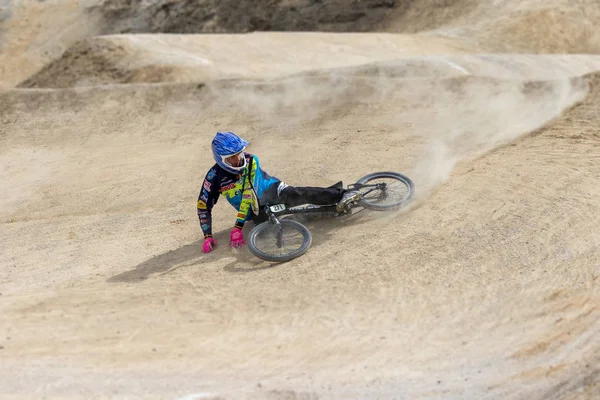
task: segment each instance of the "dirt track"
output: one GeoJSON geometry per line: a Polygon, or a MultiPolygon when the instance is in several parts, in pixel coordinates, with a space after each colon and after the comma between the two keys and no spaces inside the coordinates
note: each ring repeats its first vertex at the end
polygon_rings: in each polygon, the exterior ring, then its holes
{"type": "MultiPolygon", "coordinates": [[[[178,67],[154,76],[153,84],[109,79],[91,67],[78,69],[58,60],[37,86],[63,82],[62,89],[9,88],[0,93],[0,162],[2,166],[0,216],[3,238],[0,250],[0,392],[3,398],[109,398],[214,399],[346,398],[592,399],[600,396],[600,230],[600,116],[600,59],[593,55],[494,55],[481,43],[467,52],[463,39],[443,39],[448,47],[429,48],[428,58],[415,47],[391,59],[370,44],[386,36],[366,36],[355,47],[340,34],[313,34],[314,43],[299,41],[297,34],[263,33],[233,37],[217,56],[226,61],[228,48],[236,50],[226,71],[212,67],[177,76],[178,67]],[[412,206],[396,214],[362,213],[343,223],[321,222],[311,225],[315,244],[305,256],[281,266],[260,262],[245,249],[235,252],[226,246],[235,211],[219,201],[214,218],[218,251],[203,255],[194,204],[205,171],[212,163],[208,147],[215,130],[236,130],[249,139],[264,168],[291,183],[327,185],[341,179],[348,183],[371,171],[392,169],[406,173],[416,181],[418,197],[412,206]],[[282,51],[288,38],[305,60],[294,64],[292,56],[265,72],[264,58],[282,51]],[[264,56],[253,59],[252,39],[264,56]]],[[[211,41],[200,36],[172,36],[159,53],[151,44],[159,36],[123,37],[114,39],[134,43],[124,54],[145,54],[146,68],[195,56],[210,59],[211,41]]],[[[441,43],[434,33],[386,39],[388,43],[441,43]]],[[[473,36],[490,15],[475,14],[461,22],[473,36]]],[[[12,87],[24,79],[22,71],[2,75],[12,87]]],[[[515,52],[528,46],[515,40],[515,52]]],[[[128,62],[124,71],[139,71],[128,62]]]]}

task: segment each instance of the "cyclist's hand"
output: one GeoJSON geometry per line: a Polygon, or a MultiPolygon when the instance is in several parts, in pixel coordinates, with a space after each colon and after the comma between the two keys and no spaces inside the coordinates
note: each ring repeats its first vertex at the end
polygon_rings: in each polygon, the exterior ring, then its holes
{"type": "Polygon", "coordinates": [[[204,253],[208,253],[212,251],[216,245],[217,244],[215,239],[211,237],[208,237],[204,239],[203,250],[204,253]]]}
{"type": "Polygon", "coordinates": [[[242,229],[236,227],[235,226],[231,232],[230,239],[230,247],[235,248],[242,247],[246,242],[243,236],[242,229]]]}

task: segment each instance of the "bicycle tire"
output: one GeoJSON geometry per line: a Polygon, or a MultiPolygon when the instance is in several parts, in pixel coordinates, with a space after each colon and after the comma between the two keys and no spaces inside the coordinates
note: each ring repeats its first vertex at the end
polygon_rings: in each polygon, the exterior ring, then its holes
{"type": "Polygon", "coordinates": [[[256,242],[258,235],[267,229],[274,226],[269,220],[254,227],[249,233],[247,242],[250,252],[257,257],[269,262],[286,262],[294,259],[304,254],[308,250],[312,243],[312,235],[308,228],[302,224],[294,220],[286,219],[280,219],[279,222],[282,226],[294,229],[302,234],[303,240],[302,245],[297,249],[287,254],[281,255],[277,255],[265,252],[259,249],[256,242]]]}
{"type": "Polygon", "coordinates": [[[402,182],[407,188],[407,193],[401,200],[391,204],[384,205],[371,203],[363,198],[358,201],[358,204],[364,208],[379,211],[390,210],[400,208],[411,200],[414,194],[414,182],[408,177],[400,173],[389,171],[383,171],[381,172],[375,172],[364,176],[356,182],[360,184],[365,184],[375,179],[382,178],[390,178],[402,182]]]}

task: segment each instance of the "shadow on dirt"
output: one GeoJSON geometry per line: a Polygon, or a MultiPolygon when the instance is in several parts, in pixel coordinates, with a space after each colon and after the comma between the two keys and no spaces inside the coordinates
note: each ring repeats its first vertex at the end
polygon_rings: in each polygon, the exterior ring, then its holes
{"type": "MultiPolygon", "coordinates": [[[[121,282],[133,283],[142,281],[147,279],[153,274],[165,274],[184,266],[192,266],[200,263],[206,258],[210,256],[203,253],[202,248],[202,244],[203,240],[199,240],[183,246],[176,250],[172,250],[168,252],[155,256],[134,267],[134,269],[115,275],[106,280],[110,283],[121,282]]],[[[220,241],[216,234],[215,236],[217,241],[220,241]]]]}
{"type": "MultiPolygon", "coordinates": [[[[296,215],[288,218],[293,219],[306,225],[312,234],[312,244],[309,251],[332,239],[334,232],[345,227],[339,221],[326,218],[313,217],[313,218],[296,215]]],[[[228,272],[241,274],[269,269],[288,264],[294,261],[284,262],[267,262],[256,257],[246,248],[243,252],[239,252],[234,256],[237,259],[224,266],[224,270],[228,272]]]]}
{"type": "MultiPolygon", "coordinates": [[[[252,255],[246,246],[240,250],[233,250],[226,247],[229,240],[229,230],[224,230],[214,235],[218,245],[217,249],[209,254],[204,254],[202,250],[203,240],[198,240],[181,247],[153,257],[135,266],[132,270],[126,271],[108,278],[106,282],[113,283],[119,282],[134,283],[144,281],[152,275],[163,275],[183,267],[189,267],[209,262],[213,262],[219,258],[234,257],[235,260],[225,265],[224,270],[231,273],[247,273],[274,268],[287,263],[280,263],[266,262],[252,255]]],[[[313,236],[313,241],[311,247],[313,249],[330,240],[335,231],[346,228],[350,224],[355,227],[368,222],[368,217],[363,218],[361,211],[356,213],[341,220],[322,217],[316,217],[294,216],[294,219],[306,225],[310,230],[313,236]]],[[[245,237],[253,227],[253,223],[247,223],[244,229],[245,237]]]]}

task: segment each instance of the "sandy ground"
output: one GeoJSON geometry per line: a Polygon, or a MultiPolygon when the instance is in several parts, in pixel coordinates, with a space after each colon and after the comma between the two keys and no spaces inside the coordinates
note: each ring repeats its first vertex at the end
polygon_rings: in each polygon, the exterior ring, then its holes
{"type": "MultiPolygon", "coordinates": [[[[385,43],[377,53],[369,33],[353,47],[344,35],[314,34],[314,44],[299,44],[298,34],[266,33],[232,36],[217,57],[239,60],[212,81],[205,70],[181,80],[171,72],[150,84],[103,81],[93,87],[80,82],[67,89],[13,88],[28,74],[16,67],[2,73],[10,87],[0,92],[0,224],[0,391],[2,398],[289,399],[592,399],[600,397],[600,185],[600,59],[593,55],[492,54],[492,47],[457,52],[455,45],[420,51],[418,45],[392,59],[385,43]],[[312,222],[313,246],[305,256],[278,266],[255,259],[247,249],[231,250],[226,246],[235,211],[221,201],[213,213],[218,251],[203,255],[195,206],[202,179],[213,162],[208,147],[216,130],[231,129],[246,137],[266,170],[293,184],[328,185],[342,179],[346,184],[374,170],[395,170],[413,177],[418,191],[414,203],[397,213],[360,213],[347,220],[312,222]],[[306,61],[273,63],[265,70],[264,54],[276,54],[288,43],[306,61]]],[[[150,67],[185,53],[208,58],[214,36],[123,36],[91,39],[126,41],[143,50],[150,67]],[[160,54],[151,45],[162,39],[160,54]]],[[[383,35],[393,43],[429,43],[427,37],[383,35]]],[[[473,28],[482,23],[476,12],[469,21],[473,28]]],[[[88,80],[103,72],[84,69],[88,80]]],[[[31,58],[24,48],[13,54],[31,58]]],[[[54,79],[65,79],[59,67],[54,79]]]]}

